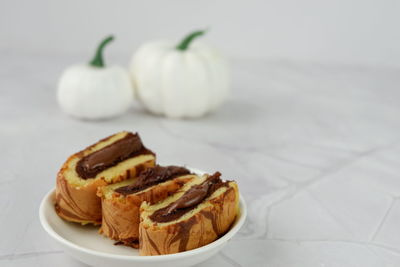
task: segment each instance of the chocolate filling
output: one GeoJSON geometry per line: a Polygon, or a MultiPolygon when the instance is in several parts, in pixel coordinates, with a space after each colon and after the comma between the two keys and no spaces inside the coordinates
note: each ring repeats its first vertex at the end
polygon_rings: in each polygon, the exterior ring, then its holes
{"type": "Polygon", "coordinates": [[[169,222],[178,219],[186,213],[193,209],[205,199],[218,189],[223,186],[228,186],[229,181],[224,182],[220,179],[221,173],[217,172],[209,177],[202,183],[198,185],[193,186],[187,191],[178,199],[167,206],[154,212],[150,217],[152,221],[161,223],[165,222],[169,222]]]}
{"type": "Polygon", "coordinates": [[[93,178],[99,173],[108,168],[112,167],[125,160],[139,155],[146,154],[154,154],[153,152],[144,147],[138,134],[128,133],[126,136],[107,146],[101,149],[86,156],[79,160],[76,166],[76,171],[80,178],[84,179],[93,178]]]}
{"type": "Polygon", "coordinates": [[[179,176],[190,174],[189,170],[183,167],[174,166],[170,166],[164,167],[158,165],[154,167],[148,168],[140,173],[140,174],[133,184],[117,188],[115,191],[121,194],[126,195],[132,194],[143,190],[149,187],[160,183],[165,181],[170,180],[179,176]]]}

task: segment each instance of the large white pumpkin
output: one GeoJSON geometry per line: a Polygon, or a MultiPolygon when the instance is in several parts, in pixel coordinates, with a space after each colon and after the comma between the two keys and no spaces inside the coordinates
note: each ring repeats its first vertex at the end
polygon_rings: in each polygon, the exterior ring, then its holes
{"type": "Polygon", "coordinates": [[[130,69],[135,88],[139,99],[149,111],[153,113],[163,115],[174,118],[181,118],[200,117],[217,108],[227,97],[229,90],[229,76],[227,63],[220,53],[215,49],[202,43],[196,42],[191,44],[192,40],[204,33],[199,31],[188,35],[177,47],[173,42],[163,41],[149,43],[142,45],[134,55],[130,69]]]}

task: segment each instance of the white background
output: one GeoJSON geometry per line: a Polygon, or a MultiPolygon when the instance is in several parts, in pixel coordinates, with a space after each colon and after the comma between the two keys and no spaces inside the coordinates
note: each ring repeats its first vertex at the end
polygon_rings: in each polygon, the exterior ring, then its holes
{"type": "Polygon", "coordinates": [[[291,0],[274,1],[260,0],[235,1],[229,0],[186,0],[142,1],[128,0],[110,1],[80,0],[58,1],[51,0],[17,1],[2,0],[0,5],[0,49],[7,52],[16,51],[20,54],[24,51],[39,53],[77,53],[90,57],[93,49],[100,39],[107,34],[114,33],[118,39],[109,50],[109,55],[114,55],[113,59],[125,64],[129,61],[132,52],[143,42],[154,39],[167,38],[178,41],[182,36],[193,29],[210,28],[207,40],[217,46],[232,58],[256,58],[294,60],[319,62],[324,61],[351,64],[361,64],[391,66],[400,66],[400,2],[393,0],[372,1],[368,0],[343,0],[333,1],[305,0],[301,1],[291,0]]]}

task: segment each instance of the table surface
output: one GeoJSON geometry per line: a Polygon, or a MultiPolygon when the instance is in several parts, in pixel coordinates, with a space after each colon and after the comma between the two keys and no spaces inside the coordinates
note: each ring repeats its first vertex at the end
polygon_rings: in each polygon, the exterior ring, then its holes
{"type": "Polygon", "coordinates": [[[161,162],[185,164],[211,172],[220,170],[225,178],[236,179],[249,207],[248,219],[240,232],[219,254],[198,266],[252,266],[295,267],[400,266],[400,69],[279,61],[233,60],[233,83],[232,94],[225,104],[215,113],[197,120],[171,120],[150,115],[137,104],[125,115],[114,120],[91,122],[72,119],[60,111],[55,100],[57,80],[62,69],[72,62],[67,56],[20,55],[2,52],[0,64],[0,145],[2,149],[0,175],[0,266],[86,266],[64,254],[53,240],[41,228],[38,217],[39,202],[48,190],[54,187],[56,172],[69,155],[105,136],[121,130],[139,131],[146,145],[156,152],[161,162]]]}

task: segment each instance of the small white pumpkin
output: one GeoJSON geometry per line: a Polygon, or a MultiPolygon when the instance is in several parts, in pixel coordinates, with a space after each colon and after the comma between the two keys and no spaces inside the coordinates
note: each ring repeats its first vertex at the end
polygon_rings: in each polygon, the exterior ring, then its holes
{"type": "Polygon", "coordinates": [[[184,38],[181,43],[177,46],[171,42],[165,41],[154,42],[142,45],[133,57],[131,65],[131,73],[135,88],[139,99],[150,112],[174,118],[190,118],[202,116],[218,107],[227,97],[229,90],[229,76],[227,63],[217,50],[201,43],[191,43],[195,38],[204,34],[204,31],[196,31],[184,38]]]}
{"type": "Polygon", "coordinates": [[[58,92],[57,96],[59,104],[65,112],[75,117],[86,119],[101,119],[113,117],[121,114],[127,110],[133,101],[134,93],[128,71],[119,66],[105,67],[102,55],[103,48],[114,38],[111,36],[101,42],[93,59],[89,64],[80,64],[67,68],[62,75],[58,87],[58,92]]]}

